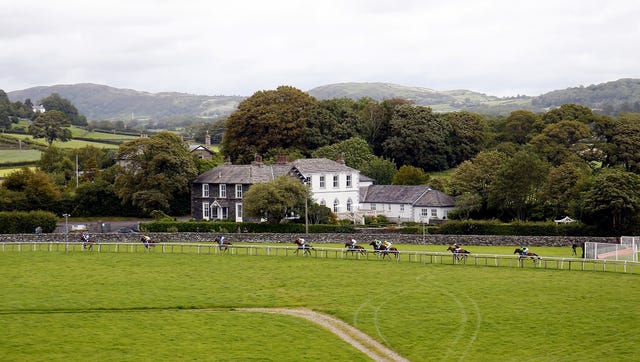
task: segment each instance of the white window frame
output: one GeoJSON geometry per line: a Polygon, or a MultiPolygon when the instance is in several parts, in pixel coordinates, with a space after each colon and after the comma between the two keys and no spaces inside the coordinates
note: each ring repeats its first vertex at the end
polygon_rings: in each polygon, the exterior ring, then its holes
{"type": "Polygon", "coordinates": [[[336,198],[333,203],[333,212],[337,213],[338,211],[339,213],[339,200],[336,198]]]}
{"type": "Polygon", "coordinates": [[[333,175],[333,188],[339,188],[339,175],[333,175]]]}
{"type": "Polygon", "coordinates": [[[326,188],[326,179],[324,175],[320,175],[322,176],[319,176],[319,187],[322,189],[326,188]]]}
{"type": "Polygon", "coordinates": [[[235,187],[235,197],[239,199],[242,199],[243,195],[243,191],[242,184],[236,184],[235,187]]]}
{"type": "Polygon", "coordinates": [[[353,202],[351,198],[350,197],[347,201],[346,208],[348,212],[352,212],[353,206],[353,202]]]}
{"type": "Polygon", "coordinates": [[[211,216],[210,211],[210,206],[209,202],[203,202],[202,205],[202,218],[205,220],[209,220],[211,216]]]}
{"type": "Polygon", "coordinates": [[[202,184],[202,197],[208,197],[210,196],[209,189],[209,184],[202,184]]]}
{"type": "Polygon", "coordinates": [[[429,216],[429,212],[427,208],[422,208],[421,211],[421,216],[427,217],[429,216]]]}
{"type": "Polygon", "coordinates": [[[222,198],[226,198],[226,184],[220,184],[219,187],[219,197],[222,198]]]}
{"type": "Polygon", "coordinates": [[[437,210],[438,209],[431,209],[431,216],[432,218],[436,218],[438,217],[437,210]]]}

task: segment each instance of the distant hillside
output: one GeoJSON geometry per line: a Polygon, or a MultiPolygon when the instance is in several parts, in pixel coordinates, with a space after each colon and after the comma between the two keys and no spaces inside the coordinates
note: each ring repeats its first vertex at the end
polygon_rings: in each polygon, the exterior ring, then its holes
{"type": "Polygon", "coordinates": [[[128,120],[132,118],[148,118],[159,120],[180,117],[193,117],[214,118],[230,114],[245,97],[233,96],[209,96],[180,93],[151,93],[127,89],[122,89],[101,85],[84,83],[86,84],[61,85],[36,87],[7,93],[10,100],[14,101],[23,101],[28,98],[35,104],[41,99],[55,93],[71,101],[81,114],[85,115],[88,120],[128,120]]]}
{"type": "Polygon", "coordinates": [[[537,97],[532,100],[532,105],[543,107],[556,107],[568,103],[572,103],[584,105],[594,109],[598,109],[607,114],[618,112],[640,112],[640,79],[632,79],[626,78],[595,85],[574,87],[561,90],[552,91],[537,97]]]}
{"type": "Polygon", "coordinates": [[[365,97],[380,101],[393,98],[400,98],[411,100],[415,105],[430,106],[436,111],[446,112],[451,111],[466,110],[497,114],[507,113],[517,109],[531,109],[530,97],[511,97],[501,98],[467,90],[460,90],[438,91],[427,88],[411,87],[386,83],[341,83],[322,86],[309,90],[309,94],[320,100],[347,97],[355,100],[365,97]]]}

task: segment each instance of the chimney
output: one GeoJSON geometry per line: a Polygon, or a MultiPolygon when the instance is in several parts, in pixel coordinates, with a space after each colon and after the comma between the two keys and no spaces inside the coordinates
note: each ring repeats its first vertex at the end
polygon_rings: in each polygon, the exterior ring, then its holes
{"type": "Polygon", "coordinates": [[[209,134],[209,132],[207,129],[205,136],[205,147],[208,149],[212,148],[211,147],[211,138],[209,134]]]}
{"type": "Polygon", "coordinates": [[[344,165],[345,163],[344,159],[343,161],[343,155],[341,151],[340,153],[339,151],[338,156],[336,161],[339,163],[344,165]]]}
{"type": "Polygon", "coordinates": [[[282,154],[277,156],[277,160],[276,163],[282,165],[286,164],[288,162],[287,155],[282,155],[282,154]]]}

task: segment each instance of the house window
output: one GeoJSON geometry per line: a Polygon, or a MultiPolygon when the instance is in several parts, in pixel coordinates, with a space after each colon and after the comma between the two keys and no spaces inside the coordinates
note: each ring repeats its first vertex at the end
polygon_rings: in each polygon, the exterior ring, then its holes
{"type": "Polygon", "coordinates": [[[387,210],[390,211],[391,211],[391,204],[388,204],[387,210]]]}
{"type": "Polygon", "coordinates": [[[211,210],[211,219],[213,220],[218,219],[218,207],[212,207],[211,210]]]}
{"type": "Polygon", "coordinates": [[[436,217],[437,219],[437,209],[431,209],[431,217],[436,217]]]}
{"type": "Polygon", "coordinates": [[[209,197],[209,184],[203,184],[202,187],[202,197],[209,197]]]}
{"type": "Polygon", "coordinates": [[[351,188],[352,186],[352,175],[347,175],[346,178],[346,186],[347,188],[351,188]]]}
{"type": "Polygon", "coordinates": [[[220,184],[219,187],[219,197],[222,198],[226,198],[226,184],[220,184]]]}
{"type": "Polygon", "coordinates": [[[311,187],[311,177],[309,176],[307,178],[306,176],[304,182],[307,186],[311,187]]]}
{"type": "Polygon", "coordinates": [[[339,212],[339,203],[338,199],[335,199],[333,205],[333,212],[339,212]]]}
{"type": "Polygon", "coordinates": [[[346,208],[348,212],[351,212],[352,210],[352,201],[350,197],[347,201],[346,208]]]}
{"type": "Polygon", "coordinates": [[[209,220],[210,216],[210,207],[208,202],[203,202],[202,207],[202,216],[204,220],[209,220]]]}
{"type": "Polygon", "coordinates": [[[376,205],[377,204],[373,203],[371,205],[371,210],[376,210],[376,205]]]}
{"type": "Polygon", "coordinates": [[[326,203],[324,199],[323,198],[320,202],[320,205],[325,206],[326,206],[326,203]]]}
{"type": "Polygon", "coordinates": [[[236,184],[235,187],[235,197],[239,199],[241,199],[243,196],[243,192],[242,185],[240,184],[236,184]]]}
{"type": "Polygon", "coordinates": [[[222,210],[222,214],[221,219],[227,219],[228,217],[228,207],[223,207],[221,208],[222,210]]]}
{"type": "Polygon", "coordinates": [[[320,181],[319,186],[320,188],[324,188],[326,187],[325,176],[323,175],[321,176],[320,177],[320,181]]]}
{"type": "Polygon", "coordinates": [[[421,210],[421,216],[426,216],[430,215],[428,213],[429,209],[424,208],[422,209],[421,210]]]}
{"type": "Polygon", "coordinates": [[[239,203],[240,204],[236,204],[236,220],[242,220],[243,214],[243,205],[239,203]]]}
{"type": "Polygon", "coordinates": [[[333,178],[333,188],[338,188],[339,186],[339,177],[338,175],[334,175],[333,178]]]}
{"type": "Polygon", "coordinates": [[[404,204],[401,204],[400,207],[400,212],[403,213],[404,213],[404,204]]]}

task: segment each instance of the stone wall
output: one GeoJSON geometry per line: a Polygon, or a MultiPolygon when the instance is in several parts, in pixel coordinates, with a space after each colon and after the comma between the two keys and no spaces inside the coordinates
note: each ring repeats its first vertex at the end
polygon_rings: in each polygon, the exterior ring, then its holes
{"type": "MultiPolygon", "coordinates": [[[[458,243],[464,246],[475,245],[515,246],[526,245],[530,247],[535,246],[570,246],[574,243],[580,245],[585,242],[604,242],[615,243],[619,241],[614,237],[581,237],[559,236],[510,236],[474,235],[409,235],[367,232],[352,235],[358,240],[358,244],[365,246],[375,239],[388,240],[396,244],[449,245],[458,243]]],[[[306,235],[280,234],[228,233],[224,236],[228,242],[263,242],[292,244],[296,237],[303,236],[309,244],[342,243],[351,235],[345,234],[310,234],[306,235]]],[[[80,233],[70,233],[68,236],[62,233],[52,233],[50,234],[0,234],[0,242],[51,242],[80,241],[80,233]]],[[[219,234],[215,233],[195,233],[147,233],[155,242],[210,242],[219,234]]],[[[98,242],[140,242],[141,233],[91,233],[91,238],[98,242]]]]}

